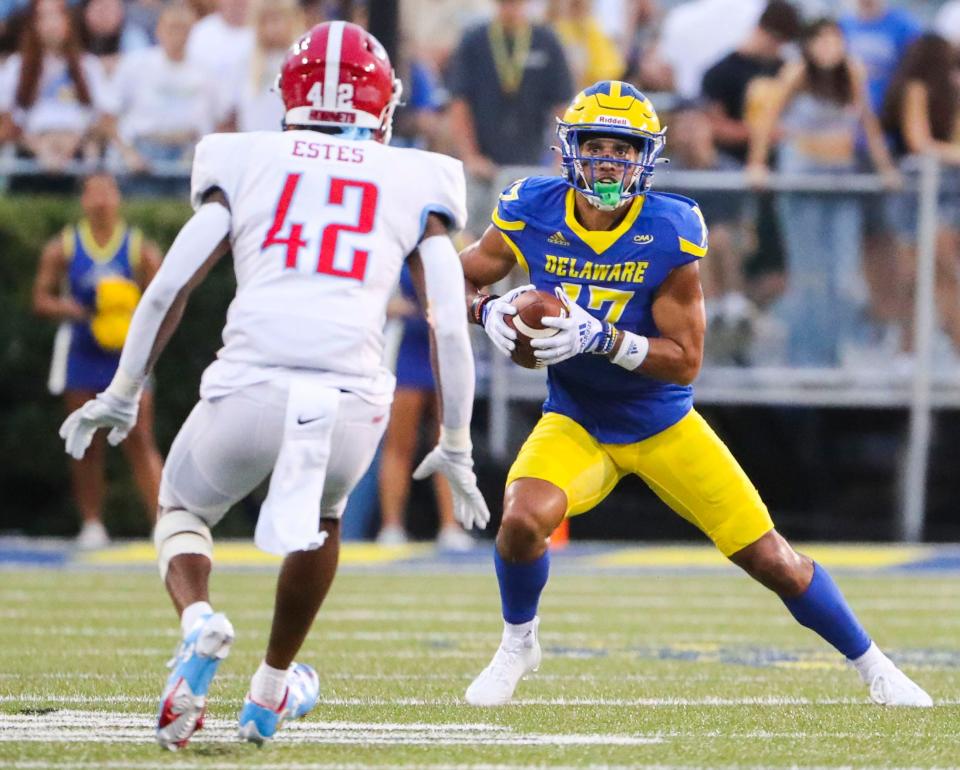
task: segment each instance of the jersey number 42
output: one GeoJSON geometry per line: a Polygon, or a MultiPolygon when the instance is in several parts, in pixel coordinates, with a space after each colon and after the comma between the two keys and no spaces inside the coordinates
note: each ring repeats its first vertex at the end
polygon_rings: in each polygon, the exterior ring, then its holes
{"type": "MultiPolygon", "coordinates": [[[[350,266],[336,267],[335,262],[339,233],[369,234],[373,229],[378,198],[378,188],[370,182],[332,177],[330,181],[327,204],[335,206],[345,206],[345,192],[352,188],[361,190],[361,197],[355,223],[328,223],[321,232],[319,254],[316,267],[317,273],[362,281],[365,275],[369,252],[362,249],[353,249],[350,266]]],[[[300,250],[308,245],[303,236],[304,223],[289,223],[289,233],[285,236],[280,235],[285,226],[289,209],[302,174],[293,172],[287,176],[271,226],[261,247],[262,251],[274,245],[285,245],[285,268],[297,269],[300,250]]]]}

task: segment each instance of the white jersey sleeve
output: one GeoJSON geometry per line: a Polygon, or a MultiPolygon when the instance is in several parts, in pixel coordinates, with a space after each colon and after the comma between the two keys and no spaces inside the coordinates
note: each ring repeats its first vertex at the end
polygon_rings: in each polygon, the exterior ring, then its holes
{"type": "Polygon", "coordinates": [[[213,188],[221,188],[232,206],[238,191],[242,168],[241,155],[236,154],[242,151],[237,139],[241,135],[233,134],[212,134],[203,138],[196,147],[191,178],[191,203],[196,211],[202,204],[204,195],[213,188]]]}
{"type": "Polygon", "coordinates": [[[457,231],[462,230],[466,225],[467,214],[465,177],[462,162],[454,158],[434,153],[423,153],[429,164],[427,171],[423,176],[424,211],[422,217],[425,223],[427,214],[436,213],[447,219],[452,230],[457,231]]]}

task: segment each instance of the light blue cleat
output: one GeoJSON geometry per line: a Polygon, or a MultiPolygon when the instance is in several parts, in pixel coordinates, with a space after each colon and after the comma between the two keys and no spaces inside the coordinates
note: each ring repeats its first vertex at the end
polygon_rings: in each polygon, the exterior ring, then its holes
{"type": "Polygon", "coordinates": [[[181,642],[173,658],[168,664],[172,669],[159,703],[156,737],[161,747],[174,751],[184,747],[195,732],[202,728],[210,685],[219,664],[228,655],[235,636],[233,626],[223,613],[213,613],[201,617],[181,642]]]}
{"type": "Polygon", "coordinates": [[[275,710],[257,703],[247,693],[239,718],[239,735],[242,739],[255,743],[260,746],[272,738],[285,721],[301,718],[311,711],[319,700],[320,692],[319,679],[315,670],[307,664],[294,663],[287,672],[287,690],[279,707],[275,710]]]}

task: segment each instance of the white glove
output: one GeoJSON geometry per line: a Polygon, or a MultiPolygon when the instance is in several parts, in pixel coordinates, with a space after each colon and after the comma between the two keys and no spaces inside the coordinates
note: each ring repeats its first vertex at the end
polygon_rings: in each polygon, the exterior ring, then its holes
{"type": "Polygon", "coordinates": [[[555,294],[567,310],[567,317],[542,317],[542,325],[560,330],[551,337],[533,339],[530,344],[535,350],[534,356],[545,365],[557,364],[583,352],[599,352],[610,332],[610,326],[591,315],[575,302],[571,301],[562,289],[556,287],[555,294]]]}
{"type": "Polygon", "coordinates": [[[496,347],[509,357],[515,347],[516,332],[507,325],[503,318],[504,315],[515,315],[517,310],[512,303],[520,294],[535,289],[534,285],[530,284],[515,288],[498,298],[489,302],[483,309],[484,316],[483,325],[485,331],[496,347]]]}
{"type": "Polygon", "coordinates": [[[139,398],[131,400],[124,399],[107,392],[102,392],[69,415],[60,427],[59,434],[65,441],[66,452],[77,460],[82,459],[96,431],[101,428],[111,428],[106,440],[115,446],[124,440],[136,423],[139,405],[139,398]]]}
{"type": "Polygon", "coordinates": [[[466,530],[475,526],[479,529],[484,529],[490,518],[490,513],[485,501],[476,484],[471,451],[452,451],[438,444],[425,458],[412,474],[414,480],[423,480],[438,471],[444,475],[450,484],[454,503],[454,517],[466,530]]]}

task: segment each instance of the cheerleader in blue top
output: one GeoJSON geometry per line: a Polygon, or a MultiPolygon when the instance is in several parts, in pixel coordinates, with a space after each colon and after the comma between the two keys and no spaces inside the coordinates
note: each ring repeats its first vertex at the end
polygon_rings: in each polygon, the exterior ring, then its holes
{"type": "MultiPolygon", "coordinates": [[[[158,246],[144,239],[140,231],[123,222],[120,215],[120,194],[113,176],[100,173],[91,176],[84,181],[81,199],[84,218],[47,243],[41,257],[33,289],[33,308],[38,316],[60,321],[51,369],[50,388],[54,394],[62,393],[68,414],[106,388],[114,374],[132,314],[141,292],[161,263],[158,246]]],[[[105,490],[105,438],[99,434],[82,460],[70,460],[73,494],[83,522],[77,545],[82,548],[99,548],[110,542],[101,519],[105,490]]],[[[122,445],[151,520],[155,516],[162,463],[153,435],[153,394],[147,389],[141,398],[138,422],[122,445]]]]}

